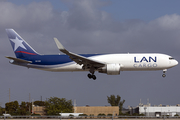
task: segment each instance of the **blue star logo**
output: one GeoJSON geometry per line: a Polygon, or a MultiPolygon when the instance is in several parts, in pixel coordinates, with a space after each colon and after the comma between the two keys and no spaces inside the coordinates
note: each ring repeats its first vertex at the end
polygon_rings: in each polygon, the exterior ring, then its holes
{"type": "Polygon", "coordinates": [[[25,46],[22,44],[24,42],[16,37],[15,39],[10,39],[13,43],[14,41],[15,46],[14,44],[14,51],[16,51],[18,47],[20,47],[26,50],[27,50],[25,46]]]}

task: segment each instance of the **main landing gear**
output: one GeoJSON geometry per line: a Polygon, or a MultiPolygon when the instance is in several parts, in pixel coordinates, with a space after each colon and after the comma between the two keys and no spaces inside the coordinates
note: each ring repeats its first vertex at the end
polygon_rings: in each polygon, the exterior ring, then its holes
{"type": "Polygon", "coordinates": [[[93,67],[91,67],[89,71],[91,72],[87,75],[89,79],[93,78],[91,79],[96,80],[96,76],[94,75],[95,71],[95,68],[93,67]]]}
{"type": "Polygon", "coordinates": [[[93,78],[91,79],[96,80],[96,76],[93,74],[88,73],[90,74],[87,75],[89,79],[93,78]]]}
{"type": "Polygon", "coordinates": [[[164,69],[163,72],[162,78],[163,76],[163,78],[166,77],[166,74],[165,74],[167,70],[168,69],[164,69]]]}

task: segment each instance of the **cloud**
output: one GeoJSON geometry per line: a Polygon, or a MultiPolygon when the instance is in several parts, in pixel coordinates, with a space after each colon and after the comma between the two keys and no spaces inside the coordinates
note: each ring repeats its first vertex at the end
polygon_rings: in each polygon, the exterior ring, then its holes
{"type": "Polygon", "coordinates": [[[67,18],[67,24],[69,27],[69,29],[74,29],[82,31],[87,30],[85,31],[101,29],[103,24],[107,22],[109,18],[110,18],[108,13],[105,12],[98,9],[100,6],[105,6],[107,2],[94,1],[84,0],[80,0],[76,1],[71,1],[67,2],[67,4],[71,4],[69,11],[68,10],[69,16],[67,18]],[[102,4],[103,3],[105,4],[102,4]]]}
{"type": "Polygon", "coordinates": [[[1,2],[0,10],[2,14],[0,16],[1,23],[0,24],[1,28],[13,28],[18,31],[25,34],[28,38],[36,40],[38,42],[34,45],[33,46],[41,51],[41,47],[45,46],[49,49],[54,51],[45,50],[45,52],[53,53],[58,51],[51,49],[56,46],[52,41],[52,37],[58,37],[62,42],[66,46],[74,51],[75,49],[79,53],[84,53],[80,51],[87,53],[96,52],[120,52],[147,52],[164,51],[165,48],[157,46],[160,44],[164,45],[167,44],[171,44],[167,36],[173,37],[174,42],[178,42],[177,39],[178,35],[175,30],[179,29],[178,25],[179,23],[179,15],[175,14],[171,15],[165,15],[147,23],[143,21],[137,19],[127,20],[123,22],[119,21],[113,19],[110,14],[99,8],[108,4],[100,4],[100,1],[80,0],[75,2],[71,1],[66,2],[66,4],[71,4],[68,11],[54,11],[51,3],[47,2],[40,2],[38,3],[34,2],[28,5],[23,5],[19,6],[8,2],[1,2]],[[99,51],[99,43],[102,47],[99,51]],[[91,49],[93,45],[95,49],[91,49]],[[85,48],[88,51],[84,51],[85,48]]]}
{"type": "Polygon", "coordinates": [[[23,5],[19,6],[9,2],[0,2],[0,12],[1,12],[0,16],[0,20],[1,22],[0,27],[18,28],[22,28],[27,29],[34,30],[36,31],[39,27],[39,29],[43,27],[44,24],[47,24],[48,21],[52,19],[53,15],[53,9],[50,3],[46,2],[44,2],[38,3],[34,2],[26,6],[27,5],[23,5]]]}
{"type": "Polygon", "coordinates": [[[152,22],[150,23],[153,24],[158,25],[158,27],[159,27],[163,30],[169,30],[167,31],[174,30],[179,30],[180,29],[179,25],[180,27],[180,20],[179,22],[180,18],[180,15],[174,14],[170,15],[166,15],[159,18],[158,18],[152,22]]]}

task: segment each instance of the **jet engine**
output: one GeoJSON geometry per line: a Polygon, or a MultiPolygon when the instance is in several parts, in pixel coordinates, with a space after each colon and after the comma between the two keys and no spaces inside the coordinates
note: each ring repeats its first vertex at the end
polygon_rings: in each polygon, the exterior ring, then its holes
{"type": "Polygon", "coordinates": [[[99,70],[100,73],[106,73],[108,75],[119,75],[120,73],[120,64],[108,64],[104,67],[103,67],[100,69],[99,70]]]}

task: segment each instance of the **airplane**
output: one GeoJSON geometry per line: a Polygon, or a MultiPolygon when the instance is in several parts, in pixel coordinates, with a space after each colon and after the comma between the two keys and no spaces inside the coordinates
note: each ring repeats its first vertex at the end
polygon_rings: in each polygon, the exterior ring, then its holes
{"type": "Polygon", "coordinates": [[[123,54],[76,54],[65,49],[63,45],[59,42],[57,38],[53,38],[59,50],[65,54],[49,55],[43,55],[36,52],[21,36],[12,29],[6,29],[6,31],[16,57],[5,57],[9,59],[10,59],[9,63],[13,64],[26,67],[29,68],[33,68],[41,70],[58,72],[79,71],[87,71],[91,72],[87,75],[89,79],[91,79],[96,80],[96,76],[94,74],[96,70],[100,73],[104,73],[108,75],[119,75],[121,71],[150,71],[161,70],[164,72],[163,73],[162,77],[166,77],[166,73],[167,69],[171,68],[177,65],[178,65],[178,61],[169,55],[157,53],[137,53],[129,54],[131,53],[123,54]]]}

